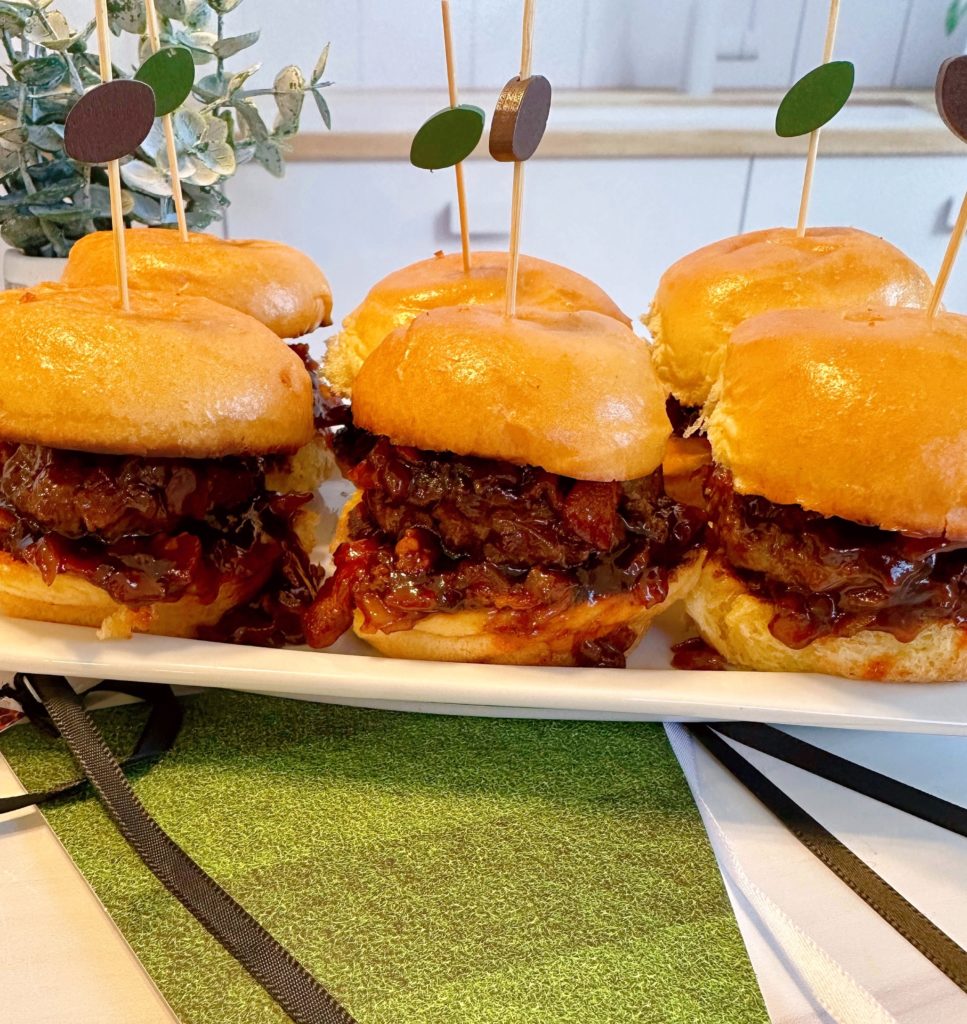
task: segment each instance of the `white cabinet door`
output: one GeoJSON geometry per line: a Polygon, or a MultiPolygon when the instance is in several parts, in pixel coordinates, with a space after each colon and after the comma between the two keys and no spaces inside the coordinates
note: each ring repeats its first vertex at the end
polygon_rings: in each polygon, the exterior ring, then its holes
{"type": "MultiPolygon", "coordinates": [[[[661,271],[672,261],[699,245],[738,232],[748,169],[747,159],[583,159],[579,160],[534,160],[527,165],[522,247],[525,252],[568,265],[598,281],[633,318],[646,309],[661,271]]],[[[440,250],[455,251],[459,245],[452,172],[421,172],[401,161],[290,163],[285,180],[272,180],[259,168],[244,168],[229,184],[229,227],[232,237],[263,237],[285,241],[306,251],[323,267],[333,284],[337,317],[341,317],[361,299],[370,285],[391,270],[440,250]]],[[[511,168],[488,161],[470,161],[466,169],[472,243],[478,248],[505,248],[508,244],[511,168]]]]}
{"type": "MultiPolygon", "coordinates": [[[[967,159],[960,157],[819,157],[810,212],[811,225],[850,225],[881,235],[904,250],[933,277],[940,266],[954,217],[967,184],[967,159]]],[[[744,231],[796,222],[804,163],[798,159],[768,158],[754,160],[744,231]]],[[[967,312],[967,252],[955,269],[944,300],[949,309],[967,312]]]]}

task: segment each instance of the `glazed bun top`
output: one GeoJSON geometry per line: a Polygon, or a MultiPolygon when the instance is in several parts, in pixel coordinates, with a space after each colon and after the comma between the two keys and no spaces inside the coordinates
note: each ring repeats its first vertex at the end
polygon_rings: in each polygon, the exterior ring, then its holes
{"type": "Polygon", "coordinates": [[[630,480],[650,474],[661,462],[670,433],[662,390],[653,369],[647,345],[620,321],[595,313],[534,312],[511,319],[489,309],[469,306],[428,311],[393,332],[364,363],[355,384],[353,406],[355,423],[372,433],[386,435],[396,444],[538,466],[556,474],[593,481],[630,480]]]}
{"type": "Polygon", "coordinates": [[[659,376],[669,391],[685,406],[703,405],[721,368],[728,339],[735,328],[745,320],[760,313],[791,308],[863,308],[876,305],[922,307],[929,301],[932,284],[923,270],[896,247],[874,235],[851,228],[812,228],[800,239],[792,228],[779,228],[738,235],[701,248],[670,266],[661,278],[652,306],[644,320],[655,342],[655,358],[659,376]]]}
{"type": "Polygon", "coordinates": [[[107,454],[206,458],[297,450],[313,436],[313,397],[311,380],[301,360],[265,326],[243,314],[203,298],[132,291],[130,313],[120,309],[115,288],[72,290],[46,284],[35,289],[0,292],[0,440],[107,454]]]}
{"type": "MultiPolygon", "coordinates": [[[[209,234],[191,233],[186,244],[176,231],[158,228],[127,229],[125,232],[129,285],[133,289],[206,297],[254,317],[282,338],[294,338],[331,323],[332,295],[326,277],[308,256],[291,247],[277,242],[254,240],[227,240],[209,234]]],[[[81,288],[112,285],[116,281],[112,231],[101,231],[83,237],[72,247],[61,282],[64,286],[81,288]]]]}
{"type": "Polygon", "coordinates": [[[719,384],[721,390],[707,425],[715,461],[732,471],[736,491],[885,529],[934,537],[967,538],[967,430],[963,421],[967,400],[967,317],[942,312],[930,321],[924,311],[885,307],[851,313],[831,311],[790,311],[764,314],[746,322],[733,335],[719,384]]]}
{"type": "MultiPolygon", "coordinates": [[[[324,373],[337,391],[350,396],[355,378],[363,362],[391,331],[410,322],[418,314],[435,308],[472,305],[500,311],[504,309],[508,252],[473,252],[470,275],[464,273],[461,253],[438,255],[397,270],[374,285],[360,305],[344,319],[341,333],[329,344],[324,373]]],[[[625,324],[631,323],[606,293],[589,279],[569,268],[522,254],[519,266],[517,305],[519,310],[536,309],[564,312],[591,311],[611,317],[625,324]]]]}

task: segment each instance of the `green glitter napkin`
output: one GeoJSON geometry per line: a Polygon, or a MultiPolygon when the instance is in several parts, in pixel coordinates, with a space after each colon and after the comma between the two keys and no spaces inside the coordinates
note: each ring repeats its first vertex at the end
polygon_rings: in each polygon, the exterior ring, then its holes
{"type": "MultiPolygon", "coordinates": [[[[163,828],[338,996],[362,1024],[614,1024],[624,1022],[744,1024],[768,1019],[696,809],[660,725],[457,718],[370,711],[212,691],[187,700],[185,727],[172,755],[135,775],[136,790],[163,828]]],[[[47,807],[46,817],[184,1024],[283,1024],[288,1018],[151,876],[92,799],[47,807]]],[[[76,772],[62,745],[28,725],[3,734],[0,747],[28,789],[42,789],[76,772]]],[[[98,713],[97,721],[116,750],[128,750],[145,710],[129,707],[98,713]]]]}

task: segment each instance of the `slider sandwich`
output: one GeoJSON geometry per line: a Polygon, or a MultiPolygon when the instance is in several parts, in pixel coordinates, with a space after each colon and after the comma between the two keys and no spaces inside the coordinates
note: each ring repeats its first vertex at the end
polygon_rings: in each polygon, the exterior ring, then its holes
{"type": "Polygon", "coordinates": [[[317,590],[320,574],[308,563],[313,518],[307,509],[309,498],[289,475],[295,455],[314,438],[312,381],[301,360],[259,321],[204,298],[132,291],[130,313],[117,308],[115,287],[77,291],[51,285],[0,294],[0,610],[12,616],[100,628],[101,636],[127,636],[134,631],[273,645],[303,641],[301,615],[317,590]]]}
{"type": "Polygon", "coordinates": [[[670,414],[679,434],[694,422],[719,375],[731,333],[746,320],[760,313],[797,308],[864,308],[868,306],[925,307],[930,300],[931,282],[923,270],[901,251],[883,239],[853,228],[812,228],[800,239],[793,228],[776,228],[734,236],[699,249],[674,263],[662,276],[650,309],[643,319],[653,339],[657,374],[671,395],[670,414]]]}
{"type": "Polygon", "coordinates": [[[353,388],[353,422],[334,436],[339,466],[359,490],[344,511],[334,555],[335,568],[306,618],[307,640],[316,647],[328,646],[349,629],[387,655],[416,659],[531,664],[621,666],[653,618],[686,590],[698,573],[703,517],[665,495],[660,464],[671,429],[647,347],[620,320],[596,313],[532,311],[512,319],[485,308],[465,306],[424,312],[390,334],[364,362],[353,388]]]}
{"type": "MultiPolygon", "coordinates": [[[[186,243],[177,231],[160,228],[138,228],[125,230],[129,287],[133,290],[209,299],[256,319],[289,344],[313,380],[316,427],[323,427],[324,411],[316,377],[318,365],[311,357],[308,345],[293,340],[331,323],[332,294],[325,275],[308,256],[291,247],[276,242],[256,240],[228,240],[207,234],[191,233],[186,243]]],[[[79,239],[72,248],[61,281],[65,287],[80,289],[111,286],[116,280],[113,231],[99,231],[79,239]]],[[[304,446],[295,469],[303,489],[312,490],[331,472],[331,460],[321,433],[314,444],[304,446]]]]}
{"type": "MultiPolygon", "coordinates": [[[[430,309],[468,305],[503,311],[505,302],[508,253],[504,252],[473,252],[470,274],[463,270],[462,254],[440,254],[397,270],[374,285],[360,305],[344,319],[341,332],[329,343],[323,373],[337,394],[351,396],[354,381],[364,361],[389,333],[430,309]]],[[[631,323],[603,290],[587,278],[565,267],[529,256],[520,256],[517,303],[520,310],[533,308],[564,312],[590,311],[606,315],[625,324],[631,323]]]]}
{"type": "Polygon", "coordinates": [[[656,370],[669,395],[667,410],[675,433],[665,465],[666,480],[674,495],[697,502],[708,463],[708,448],[701,434],[701,411],[718,377],[731,333],[745,320],[760,313],[793,308],[863,308],[876,305],[922,307],[928,303],[932,285],[923,270],[893,245],[871,234],[851,228],[812,228],[800,239],[792,228],[778,228],[737,235],[698,249],[670,266],[661,278],[650,309],[643,319],[653,339],[656,370]]]}
{"type": "Polygon", "coordinates": [[[707,424],[715,466],[709,481],[709,558],[686,604],[703,637],[735,666],[754,669],[830,673],[859,679],[931,681],[967,679],[967,435],[963,425],[967,394],[967,317],[941,313],[931,320],[924,311],[885,307],[855,311],[790,311],[766,314],[747,321],[734,333],[725,359],[718,398],[707,424]]]}

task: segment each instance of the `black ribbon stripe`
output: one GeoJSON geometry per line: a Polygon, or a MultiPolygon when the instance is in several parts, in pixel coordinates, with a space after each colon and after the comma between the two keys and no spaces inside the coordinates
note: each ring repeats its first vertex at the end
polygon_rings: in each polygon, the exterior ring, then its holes
{"type": "Polygon", "coordinates": [[[865,796],[967,838],[967,808],[951,802],[887,776],[809,743],[771,726],[754,723],[715,723],[714,730],[733,740],[865,796]]]}
{"type": "Polygon", "coordinates": [[[66,679],[33,674],[20,677],[34,690],[56,730],[61,735],[121,833],[153,874],[269,993],[296,1024],[356,1024],[353,1018],[281,944],[275,939],[172,840],[150,816],[133,791],[117,761],[66,679]]]}
{"type": "Polygon", "coordinates": [[[773,783],[715,731],[720,728],[717,723],[714,727],[703,725],[687,726],[693,736],[739,781],[811,852],[859,896],[882,918],[967,994],[967,952],[799,805],[773,783]]]}
{"type": "MultiPolygon", "coordinates": [[[[150,709],[146,722],[131,754],[119,762],[122,768],[127,768],[156,759],[171,749],[181,727],[183,716],[182,707],[170,687],[130,682],[104,682],[86,692],[104,691],[120,693],[146,701],[150,709]]],[[[0,815],[28,807],[43,804],[58,798],[79,796],[88,791],[91,785],[85,776],[42,791],[0,798],[0,815]]],[[[19,702],[24,712],[32,723],[52,735],[58,735],[41,703],[34,697],[18,676],[12,686],[0,687],[0,693],[9,695],[19,702]]]]}

